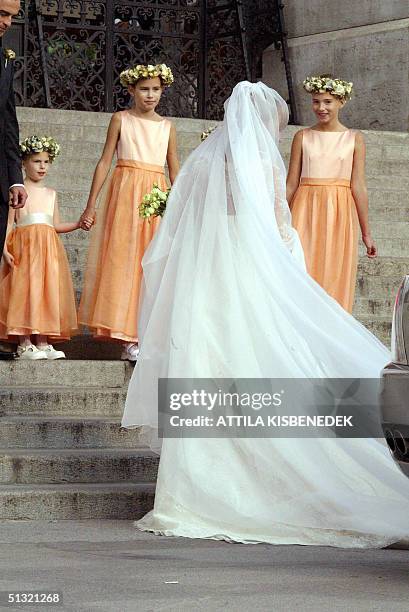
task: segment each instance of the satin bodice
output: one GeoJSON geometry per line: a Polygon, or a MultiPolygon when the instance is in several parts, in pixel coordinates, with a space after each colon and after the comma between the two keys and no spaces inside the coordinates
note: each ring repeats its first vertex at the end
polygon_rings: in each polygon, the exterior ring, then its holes
{"type": "Polygon", "coordinates": [[[35,213],[42,213],[53,217],[56,198],[56,190],[46,187],[39,187],[35,186],[30,183],[25,185],[28,196],[24,207],[16,210],[16,219],[17,223],[22,220],[28,215],[35,213]]]}
{"type": "Polygon", "coordinates": [[[302,167],[301,178],[307,178],[326,179],[339,178],[349,180],[351,179],[355,144],[355,130],[349,130],[342,132],[326,132],[310,129],[303,130],[302,153],[302,167]]]}
{"type": "Polygon", "coordinates": [[[138,161],[163,167],[165,165],[168,146],[171,123],[168,119],[163,119],[158,122],[138,117],[127,111],[121,111],[121,132],[117,147],[117,158],[129,160],[138,161]]]}

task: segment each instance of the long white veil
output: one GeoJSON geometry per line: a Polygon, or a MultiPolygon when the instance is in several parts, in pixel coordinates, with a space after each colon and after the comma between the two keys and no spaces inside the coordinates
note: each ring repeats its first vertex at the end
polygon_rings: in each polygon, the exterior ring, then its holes
{"type": "Polygon", "coordinates": [[[389,359],[389,353],[381,343],[331,298],[306,274],[299,238],[291,224],[291,216],[285,197],[285,167],[278,149],[279,132],[286,126],[288,119],[287,105],[277,93],[261,83],[242,82],[236,86],[226,104],[224,121],[190,156],[183,166],[172,189],[163,221],[143,260],[144,290],[139,324],[140,336],[140,356],[130,383],[122,425],[127,428],[145,425],[152,434],[157,429],[157,383],[159,377],[219,378],[376,377],[389,359]]]}

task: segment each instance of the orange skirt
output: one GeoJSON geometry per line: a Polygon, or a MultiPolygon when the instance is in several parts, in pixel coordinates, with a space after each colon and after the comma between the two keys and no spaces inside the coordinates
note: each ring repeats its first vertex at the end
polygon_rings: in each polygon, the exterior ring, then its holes
{"type": "Polygon", "coordinates": [[[47,336],[54,341],[68,339],[77,328],[76,307],[72,279],[65,250],[54,228],[45,224],[32,224],[15,228],[10,234],[7,241],[7,249],[14,257],[15,267],[11,268],[3,261],[0,267],[0,337],[4,339],[15,340],[17,336],[39,334],[47,336]]]}
{"type": "Polygon", "coordinates": [[[352,312],[354,299],[357,270],[359,226],[358,217],[350,186],[350,181],[343,179],[318,179],[302,178],[291,205],[292,222],[299,234],[305,254],[307,269],[311,276],[348,312],[352,312]]]}
{"type": "Polygon", "coordinates": [[[137,322],[142,273],[141,260],[159,225],[159,216],[151,220],[141,219],[139,215],[139,206],[144,195],[150,192],[155,182],[161,189],[168,189],[163,167],[127,160],[118,160],[108,187],[103,209],[97,213],[97,223],[92,232],[84,285],[79,312],[79,322],[93,329],[95,336],[106,339],[110,338],[135,343],[138,339],[137,322]]]}

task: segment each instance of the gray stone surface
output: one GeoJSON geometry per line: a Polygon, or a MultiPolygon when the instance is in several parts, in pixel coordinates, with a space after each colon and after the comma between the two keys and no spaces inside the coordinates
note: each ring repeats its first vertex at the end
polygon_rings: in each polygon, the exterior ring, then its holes
{"type": "Polygon", "coordinates": [[[0,448],[0,485],[30,484],[100,483],[117,482],[139,483],[154,482],[157,474],[158,456],[147,448],[112,449],[107,447],[95,449],[50,449],[46,448],[34,449],[20,449],[0,448]]]}
{"type": "Polygon", "coordinates": [[[140,518],[153,507],[155,483],[144,483],[116,482],[112,483],[63,484],[53,485],[48,484],[10,485],[0,486],[0,519],[23,520],[65,520],[110,519],[120,520],[140,518]]]}
{"type": "Polygon", "coordinates": [[[223,542],[161,537],[136,531],[131,521],[1,521],[0,526],[0,590],[32,590],[36,589],[59,590],[63,592],[64,607],[46,609],[80,612],[190,612],[194,610],[209,612],[229,611],[234,612],[283,612],[299,610],[303,612],[344,612],[349,609],[358,612],[406,612],[409,593],[407,574],[409,550],[346,550],[318,547],[228,544],[223,542]]]}
{"type": "Polygon", "coordinates": [[[40,388],[30,387],[28,383],[26,387],[2,387],[0,391],[0,416],[20,415],[25,416],[29,415],[72,416],[85,417],[89,416],[122,417],[126,393],[126,389],[100,389],[81,387],[40,388]]]}
{"type": "Polygon", "coordinates": [[[122,388],[129,378],[132,371],[128,363],[120,361],[104,361],[97,363],[86,361],[58,361],[35,363],[24,361],[19,361],[8,363],[0,361],[0,388],[11,387],[23,387],[29,382],[31,387],[39,386],[54,387],[61,387],[65,385],[71,388],[80,387],[86,387],[99,389],[103,386],[107,388],[122,388]]]}
{"type": "Polygon", "coordinates": [[[284,10],[288,32],[291,38],[309,35],[327,31],[332,31],[403,19],[409,17],[409,0],[362,0],[358,2],[354,0],[343,0],[342,5],[336,0],[292,0],[284,3],[284,10]]]}
{"type": "Polygon", "coordinates": [[[124,408],[125,395],[132,368],[129,364],[119,361],[68,361],[33,363],[0,361],[0,380],[10,382],[0,387],[0,518],[38,519],[42,518],[69,519],[109,518],[124,519],[147,512],[152,506],[159,457],[145,446],[140,429],[126,430],[121,428],[120,423],[124,408]]]}
{"type": "Polygon", "coordinates": [[[0,448],[27,449],[36,448],[59,449],[69,448],[73,449],[88,448],[133,448],[141,445],[139,429],[127,430],[120,427],[120,419],[104,418],[100,416],[79,418],[63,416],[59,417],[55,416],[50,417],[40,416],[18,416],[1,417],[0,426],[0,448]]]}
{"type": "MultiPolygon", "coordinates": [[[[409,92],[409,0],[388,2],[381,0],[366,0],[358,3],[353,0],[348,0],[340,5],[334,0],[327,2],[320,0],[298,0],[286,4],[285,12],[287,29],[289,33],[288,45],[299,120],[302,124],[314,121],[310,108],[310,96],[303,91],[302,82],[306,76],[313,74],[331,73],[338,77],[354,82],[355,92],[353,99],[346,106],[342,115],[344,120],[350,127],[379,130],[408,130],[409,92]]],[[[280,52],[271,47],[265,51],[263,79],[287,97],[287,90],[280,52]]]]}

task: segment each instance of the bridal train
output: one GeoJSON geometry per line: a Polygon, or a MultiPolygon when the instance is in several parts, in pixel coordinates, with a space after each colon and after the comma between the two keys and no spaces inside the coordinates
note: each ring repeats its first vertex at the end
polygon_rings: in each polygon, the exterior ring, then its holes
{"type": "MultiPolygon", "coordinates": [[[[288,121],[287,106],[280,96],[263,84],[243,82],[236,86],[225,106],[225,121],[189,157],[175,182],[160,229],[145,255],[143,263],[145,287],[140,319],[141,341],[140,357],[129,386],[122,426],[130,428],[142,426],[153,448],[157,448],[157,378],[377,378],[391,356],[377,339],[324,292],[306,273],[301,249],[285,199],[285,168],[277,146],[280,131],[288,121]]],[[[136,523],[139,529],[170,536],[222,539],[235,542],[255,543],[325,545],[344,547],[382,547],[409,536],[409,484],[395,465],[383,440],[318,438],[310,439],[259,438],[215,439],[163,439],[154,509],[136,523]]]]}

